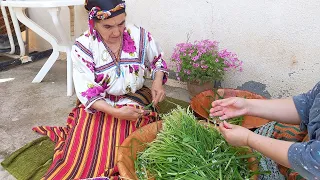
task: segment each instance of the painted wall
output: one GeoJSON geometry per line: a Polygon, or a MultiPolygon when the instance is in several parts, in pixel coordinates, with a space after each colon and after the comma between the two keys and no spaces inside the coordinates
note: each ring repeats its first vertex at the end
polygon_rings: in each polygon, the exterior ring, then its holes
{"type": "MultiPolygon", "coordinates": [[[[244,70],[241,74],[227,73],[222,87],[245,88],[261,91],[274,97],[284,97],[307,91],[315,85],[320,79],[320,10],[320,1],[316,0],[303,1],[295,0],[259,0],[255,1],[247,0],[165,0],[127,0],[128,21],[142,26],[153,34],[154,38],[158,40],[164,50],[169,61],[173,49],[176,43],[204,39],[212,39],[220,42],[220,47],[237,53],[240,59],[244,61],[244,70]]],[[[87,28],[86,13],[81,6],[76,9],[77,20],[76,27],[76,35],[80,33],[87,28]]],[[[49,30],[53,30],[44,15],[38,16],[39,10],[30,10],[30,16],[49,30]]],[[[42,41],[36,40],[34,48],[44,47],[42,41]]],[[[68,11],[64,11],[62,20],[68,22],[68,11]]]]}

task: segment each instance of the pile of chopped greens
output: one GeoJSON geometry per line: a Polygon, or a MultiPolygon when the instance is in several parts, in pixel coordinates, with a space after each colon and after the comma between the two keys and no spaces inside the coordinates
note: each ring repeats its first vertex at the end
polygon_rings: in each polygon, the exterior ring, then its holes
{"type": "Polygon", "coordinates": [[[256,153],[249,153],[247,148],[233,147],[226,142],[219,132],[215,129],[199,124],[191,111],[182,108],[178,108],[163,117],[163,128],[159,133],[154,141],[148,145],[145,151],[139,153],[135,163],[136,173],[139,179],[149,179],[153,177],[158,180],[183,179],[197,180],[216,179],[248,179],[258,172],[249,171],[249,165],[248,158],[253,157],[258,158],[260,155],[256,153]]]}

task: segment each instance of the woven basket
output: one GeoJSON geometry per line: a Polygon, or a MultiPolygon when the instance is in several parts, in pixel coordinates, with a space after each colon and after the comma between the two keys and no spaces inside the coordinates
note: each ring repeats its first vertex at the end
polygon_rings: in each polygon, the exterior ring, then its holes
{"type": "Polygon", "coordinates": [[[138,180],[138,177],[136,175],[135,170],[134,161],[137,157],[137,153],[143,151],[146,147],[145,143],[149,143],[153,141],[156,137],[157,133],[162,129],[162,121],[158,121],[144,126],[131,134],[126,138],[118,149],[117,160],[117,164],[121,178],[125,179],[126,180],[128,179],[133,180],[138,180]]]}
{"type": "MultiPolygon", "coordinates": [[[[135,170],[134,161],[137,157],[137,153],[143,151],[146,147],[144,144],[152,142],[156,137],[157,133],[162,129],[162,121],[158,121],[147,125],[137,130],[128,136],[123,142],[120,147],[118,147],[117,161],[117,165],[119,170],[119,172],[121,179],[128,180],[138,180],[138,177],[136,175],[135,170]]],[[[258,165],[257,163],[253,163],[249,168],[254,171],[258,170],[258,165]]],[[[256,158],[251,158],[250,157],[249,162],[254,162],[256,158]]],[[[203,121],[200,121],[201,124],[207,125],[207,123],[203,121]]],[[[251,179],[256,180],[257,176],[255,176],[251,179]]],[[[155,178],[150,178],[150,180],[152,180],[155,178]]]]}
{"type": "MultiPolygon", "coordinates": [[[[212,90],[208,90],[200,93],[194,97],[192,98],[190,103],[191,107],[198,117],[206,119],[209,117],[209,113],[205,110],[209,110],[211,106],[212,101],[215,99],[219,99],[218,94],[224,98],[233,97],[242,97],[248,99],[266,99],[262,96],[248,91],[241,90],[231,89],[218,89],[216,93],[212,90]]],[[[247,128],[250,129],[257,128],[269,122],[268,120],[262,118],[250,116],[244,116],[244,120],[242,124],[242,126],[247,128]]]]}

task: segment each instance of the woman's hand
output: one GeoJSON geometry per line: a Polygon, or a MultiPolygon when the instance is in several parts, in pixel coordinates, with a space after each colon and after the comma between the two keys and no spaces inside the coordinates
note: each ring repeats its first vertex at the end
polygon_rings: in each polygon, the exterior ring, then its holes
{"type": "Polygon", "coordinates": [[[235,146],[247,146],[254,149],[259,152],[280,164],[286,167],[291,168],[288,158],[288,153],[289,149],[294,142],[284,141],[271,138],[256,134],[253,132],[243,127],[235,125],[230,124],[225,121],[219,124],[219,129],[221,133],[225,139],[230,145],[235,146]]]}
{"type": "Polygon", "coordinates": [[[163,72],[159,71],[156,74],[156,76],[153,82],[151,90],[152,94],[153,104],[154,106],[158,104],[160,102],[164,100],[165,96],[165,90],[162,83],[163,77],[163,72]]]}
{"type": "Polygon", "coordinates": [[[214,101],[213,103],[212,101],[212,107],[210,110],[210,116],[215,117],[220,117],[220,120],[224,120],[235,117],[247,114],[248,112],[248,106],[249,106],[246,99],[237,97],[230,97],[232,98],[228,98],[214,101]]]}
{"type": "Polygon", "coordinates": [[[144,110],[140,109],[137,109],[133,107],[128,106],[124,106],[118,109],[116,109],[115,113],[112,115],[120,119],[131,120],[131,121],[135,121],[142,117],[144,113],[144,110]]]}
{"type": "Polygon", "coordinates": [[[248,139],[249,137],[253,132],[241,126],[234,125],[230,124],[225,121],[219,124],[219,129],[221,133],[228,143],[232,145],[233,146],[248,146],[248,139]]]}

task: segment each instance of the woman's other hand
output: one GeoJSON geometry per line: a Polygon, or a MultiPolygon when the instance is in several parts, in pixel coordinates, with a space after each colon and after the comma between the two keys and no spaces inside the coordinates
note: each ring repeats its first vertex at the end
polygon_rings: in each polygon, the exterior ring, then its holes
{"type": "Polygon", "coordinates": [[[152,94],[153,104],[154,106],[158,104],[160,102],[164,100],[165,96],[165,90],[163,86],[163,76],[164,76],[163,72],[159,71],[156,74],[155,78],[153,82],[151,90],[152,94]]]}
{"type": "Polygon", "coordinates": [[[232,97],[230,98],[222,99],[212,102],[212,107],[210,110],[210,116],[213,117],[220,117],[220,120],[225,120],[231,118],[236,117],[247,114],[248,112],[248,104],[246,99],[237,97],[232,97]]]}
{"type": "Polygon", "coordinates": [[[124,119],[128,120],[135,121],[142,117],[144,113],[144,110],[140,109],[137,109],[133,107],[129,106],[124,106],[116,110],[115,114],[112,116],[114,116],[120,119],[124,119]]]}
{"type": "Polygon", "coordinates": [[[249,130],[241,126],[230,124],[225,121],[224,121],[219,124],[219,129],[221,133],[225,139],[230,145],[235,146],[248,146],[248,139],[251,133],[254,133],[249,130]]]}
{"type": "Polygon", "coordinates": [[[233,146],[247,146],[259,152],[265,156],[269,158],[286,167],[291,168],[288,158],[288,152],[290,148],[294,142],[279,140],[271,138],[256,134],[253,132],[241,126],[233,125],[228,123],[225,121],[219,124],[219,129],[222,135],[229,144],[233,146]],[[276,154],[275,152],[276,149],[276,154]]]}

